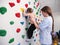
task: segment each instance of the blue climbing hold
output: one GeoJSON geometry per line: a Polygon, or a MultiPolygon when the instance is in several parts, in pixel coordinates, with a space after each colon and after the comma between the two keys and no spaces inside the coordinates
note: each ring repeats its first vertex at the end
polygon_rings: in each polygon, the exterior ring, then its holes
{"type": "Polygon", "coordinates": [[[19,22],[23,25],[24,25],[24,22],[19,22]]]}

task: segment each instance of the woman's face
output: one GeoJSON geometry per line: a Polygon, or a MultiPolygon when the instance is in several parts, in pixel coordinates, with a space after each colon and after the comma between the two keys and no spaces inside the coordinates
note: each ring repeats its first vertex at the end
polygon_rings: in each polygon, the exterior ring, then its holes
{"type": "Polygon", "coordinates": [[[43,16],[46,17],[48,14],[47,13],[42,11],[43,16]]]}

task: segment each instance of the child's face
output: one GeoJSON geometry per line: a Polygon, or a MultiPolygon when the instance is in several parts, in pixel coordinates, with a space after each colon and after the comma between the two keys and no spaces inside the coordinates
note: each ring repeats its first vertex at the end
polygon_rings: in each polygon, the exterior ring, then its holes
{"type": "Polygon", "coordinates": [[[48,14],[45,12],[41,11],[44,17],[46,17],[48,14]]]}

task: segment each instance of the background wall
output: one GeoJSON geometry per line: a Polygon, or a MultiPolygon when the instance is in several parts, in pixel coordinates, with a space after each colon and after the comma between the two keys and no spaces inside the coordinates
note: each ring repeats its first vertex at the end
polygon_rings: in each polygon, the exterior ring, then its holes
{"type": "MultiPolygon", "coordinates": [[[[26,23],[27,23],[25,18],[22,14],[23,10],[27,9],[29,7],[33,8],[35,14],[36,12],[36,15],[39,15],[40,9],[40,5],[39,0],[0,0],[0,45],[39,45],[39,34],[38,36],[39,32],[40,31],[35,30],[34,33],[33,37],[32,37],[31,41],[27,39],[26,34],[27,28],[26,23]]],[[[28,23],[29,25],[29,22],[28,23]]]]}
{"type": "Polygon", "coordinates": [[[41,6],[42,7],[46,5],[50,6],[51,7],[53,12],[60,12],[60,8],[59,10],[60,6],[60,0],[40,0],[41,6]]]}
{"type": "MultiPolygon", "coordinates": [[[[25,18],[22,14],[22,12],[23,10],[29,8],[27,7],[32,7],[34,11],[35,14],[36,12],[36,15],[39,15],[40,9],[41,8],[46,5],[50,6],[52,8],[53,14],[55,21],[55,31],[59,31],[60,27],[60,20],[59,22],[60,16],[60,0],[0,0],[0,45],[26,45],[24,44],[29,45],[40,45],[39,42],[39,34],[38,36],[39,32],[40,31],[35,30],[34,33],[33,37],[32,37],[31,41],[27,39],[26,34],[27,26],[26,28],[26,23],[27,23],[25,18]],[[39,2],[41,3],[38,3],[39,2]]],[[[28,23],[29,25],[29,22],[28,23]]]]}

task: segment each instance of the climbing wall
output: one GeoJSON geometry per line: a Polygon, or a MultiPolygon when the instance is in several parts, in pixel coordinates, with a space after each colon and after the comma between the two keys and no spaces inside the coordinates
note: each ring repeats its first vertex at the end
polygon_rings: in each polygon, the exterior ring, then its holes
{"type": "MultiPolygon", "coordinates": [[[[34,11],[34,12],[36,15],[37,16],[41,15],[39,14],[40,12],[40,1],[38,0],[0,0],[0,45],[40,45],[39,42],[40,44],[39,40],[39,36],[38,33],[39,35],[39,30],[36,29],[33,34],[33,36],[31,40],[28,40],[26,34],[27,29],[28,29],[26,25],[26,23],[27,23],[25,18],[22,13],[23,11],[29,7],[31,7],[34,11]]],[[[28,24],[29,25],[30,25],[29,21],[28,24]]]]}

